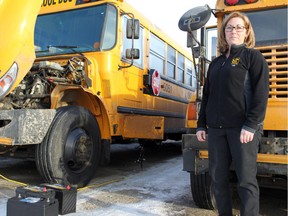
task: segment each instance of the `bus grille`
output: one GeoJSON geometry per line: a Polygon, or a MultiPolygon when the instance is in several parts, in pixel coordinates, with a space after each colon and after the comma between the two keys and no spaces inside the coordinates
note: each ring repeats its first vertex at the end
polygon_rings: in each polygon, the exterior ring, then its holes
{"type": "Polygon", "coordinates": [[[287,98],[288,96],[288,45],[278,45],[280,46],[276,46],[258,47],[257,49],[262,52],[269,66],[270,70],[270,89],[269,98],[287,98]]]}

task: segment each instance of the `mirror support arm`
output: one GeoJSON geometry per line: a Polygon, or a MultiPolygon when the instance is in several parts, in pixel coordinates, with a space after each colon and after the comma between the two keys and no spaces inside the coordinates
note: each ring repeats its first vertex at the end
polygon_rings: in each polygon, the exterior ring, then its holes
{"type": "MultiPolygon", "coordinates": [[[[133,22],[132,29],[132,47],[131,52],[134,52],[134,32],[135,28],[134,15],[133,13],[125,13],[121,14],[121,16],[126,15],[130,15],[132,18],[132,24],[133,22]]],[[[123,69],[124,68],[128,68],[132,66],[134,62],[134,54],[131,55],[131,60],[130,64],[126,66],[118,65],[118,71],[123,69]]]]}

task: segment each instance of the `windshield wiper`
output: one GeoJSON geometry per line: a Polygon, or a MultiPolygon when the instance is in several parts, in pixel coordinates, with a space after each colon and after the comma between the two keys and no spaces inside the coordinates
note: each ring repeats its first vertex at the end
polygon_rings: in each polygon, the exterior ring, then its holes
{"type": "Polygon", "coordinates": [[[60,45],[48,45],[47,48],[50,49],[48,48],[53,48],[54,46],[54,48],[71,49],[79,48],[79,46],[74,46],[60,45]]]}
{"type": "Polygon", "coordinates": [[[48,45],[50,46],[47,46],[48,50],[50,50],[50,48],[54,48],[65,49],[69,49],[73,51],[75,53],[80,55],[85,58],[88,62],[88,64],[91,64],[90,60],[86,58],[86,56],[82,53],[74,49],[79,48],[80,48],[79,46],[75,46],[59,45],[54,45],[56,46],[52,45],[48,45]]]}
{"type": "Polygon", "coordinates": [[[49,49],[45,50],[37,50],[36,53],[49,52],[50,50],[50,48],[54,48],[65,49],[69,49],[73,51],[74,53],[78,53],[78,54],[82,55],[84,54],[77,52],[79,51],[74,50],[75,48],[79,48],[79,46],[73,46],[59,45],[60,46],[56,45],[50,45],[46,47],[49,49]]]}
{"type": "Polygon", "coordinates": [[[84,56],[84,54],[74,49],[79,48],[79,46],[74,46],[60,45],[50,45],[46,47],[48,48],[48,50],[51,48],[67,49],[69,49],[73,51],[73,52],[78,54],[82,56],[84,56]]]}

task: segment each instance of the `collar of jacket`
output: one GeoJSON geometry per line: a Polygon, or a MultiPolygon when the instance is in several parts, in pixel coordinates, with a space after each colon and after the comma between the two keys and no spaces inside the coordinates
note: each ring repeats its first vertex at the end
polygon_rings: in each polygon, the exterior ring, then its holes
{"type": "Polygon", "coordinates": [[[244,44],[236,45],[231,45],[230,52],[230,54],[233,54],[242,49],[245,48],[246,45],[243,43],[244,44]]]}
{"type": "MultiPolygon", "coordinates": [[[[246,44],[242,43],[244,44],[236,45],[231,45],[230,52],[230,54],[233,54],[237,52],[237,51],[246,47],[246,44]]],[[[225,56],[228,51],[227,49],[227,52],[224,52],[221,54],[225,56]]]]}

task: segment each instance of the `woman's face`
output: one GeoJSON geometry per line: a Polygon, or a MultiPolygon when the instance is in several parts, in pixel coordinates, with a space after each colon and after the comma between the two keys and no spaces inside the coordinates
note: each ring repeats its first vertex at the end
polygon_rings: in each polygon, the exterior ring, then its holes
{"type": "Polygon", "coordinates": [[[225,39],[229,46],[230,49],[231,45],[240,45],[244,43],[247,33],[247,31],[245,27],[243,19],[242,19],[238,17],[235,17],[230,19],[225,27],[225,39]]]}

